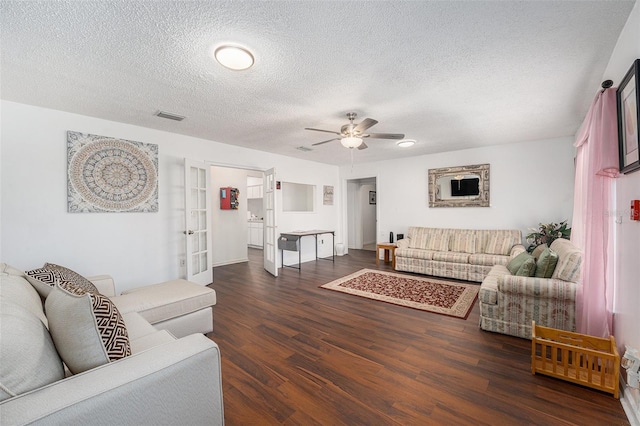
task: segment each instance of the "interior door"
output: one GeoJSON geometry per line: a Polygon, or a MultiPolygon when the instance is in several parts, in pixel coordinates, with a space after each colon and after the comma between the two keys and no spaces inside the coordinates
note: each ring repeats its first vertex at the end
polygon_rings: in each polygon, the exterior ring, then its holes
{"type": "Polygon", "coordinates": [[[186,225],[185,229],[186,241],[186,262],[187,280],[203,285],[212,284],[213,276],[210,242],[211,195],[210,191],[211,183],[210,167],[206,163],[185,158],[185,213],[186,225]]]}
{"type": "Polygon", "coordinates": [[[277,232],[276,209],[276,196],[275,198],[276,183],[275,168],[264,171],[264,196],[263,200],[265,204],[264,214],[264,245],[263,249],[264,263],[264,268],[275,277],[278,277],[277,258],[277,232]]]}

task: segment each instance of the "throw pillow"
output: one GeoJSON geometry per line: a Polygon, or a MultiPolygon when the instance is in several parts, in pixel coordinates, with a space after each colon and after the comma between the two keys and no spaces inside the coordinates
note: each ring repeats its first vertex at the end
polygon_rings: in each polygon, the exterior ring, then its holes
{"type": "Polygon", "coordinates": [[[531,254],[536,260],[538,260],[543,251],[548,247],[547,244],[542,244],[535,247],[531,254]]]}
{"type": "Polygon", "coordinates": [[[45,305],[51,335],[56,348],[62,359],[72,373],[76,374],[125,357],[131,355],[131,348],[124,320],[116,307],[110,299],[98,293],[87,292],[68,282],[63,282],[53,288],[46,300],[45,305]]]}
{"type": "Polygon", "coordinates": [[[549,248],[543,250],[538,259],[535,274],[535,276],[541,278],[551,278],[558,262],[559,258],[557,253],[549,248]]]}
{"type": "Polygon", "coordinates": [[[13,302],[8,298],[0,297],[0,313],[2,311],[0,357],[0,401],[2,401],[60,380],[64,379],[64,370],[62,361],[59,356],[49,333],[41,319],[28,309],[13,302]]]}
{"type": "Polygon", "coordinates": [[[44,299],[48,296],[55,284],[62,282],[67,282],[72,283],[76,286],[90,292],[99,293],[97,289],[91,282],[74,271],[58,265],[46,263],[43,267],[26,272],[27,279],[44,299]]]}
{"type": "Polygon", "coordinates": [[[99,293],[96,287],[86,278],[74,271],[66,267],[50,263],[46,263],[43,267],[45,269],[50,269],[59,271],[64,281],[67,281],[72,283],[76,286],[89,292],[99,293]]]}
{"type": "Polygon", "coordinates": [[[529,258],[533,258],[531,255],[525,252],[522,252],[508,262],[507,268],[512,275],[516,275],[518,271],[529,258]]]}
{"type": "Polygon", "coordinates": [[[535,275],[536,265],[535,259],[531,256],[522,264],[522,265],[515,275],[517,276],[521,276],[532,277],[535,275]]]}

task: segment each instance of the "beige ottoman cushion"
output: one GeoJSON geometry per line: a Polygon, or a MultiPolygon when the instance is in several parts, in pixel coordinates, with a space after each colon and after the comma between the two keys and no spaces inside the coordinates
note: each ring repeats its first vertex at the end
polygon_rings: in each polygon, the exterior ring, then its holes
{"type": "Polygon", "coordinates": [[[152,324],[210,307],[216,304],[216,294],[214,290],[185,280],[179,279],[153,285],[141,287],[127,291],[120,295],[112,298],[113,301],[122,313],[133,312],[138,312],[141,316],[152,324]]]}

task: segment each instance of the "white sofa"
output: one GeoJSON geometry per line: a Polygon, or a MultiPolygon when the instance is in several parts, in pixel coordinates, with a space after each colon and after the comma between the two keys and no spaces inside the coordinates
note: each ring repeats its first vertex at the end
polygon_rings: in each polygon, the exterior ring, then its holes
{"type": "Polygon", "coordinates": [[[214,291],[183,280],[179,280],[136,289],[116,297],[113,282],[109,276],[101,276],[92,280],[100,292],[115,304],[125,325],[131,354],[75,374],[64,368],[59,341],[52,337],[54,318],[54,305],[43,300],[21,271],[0,263],[0,425],[40,424],[149,425],[204,424],[215,425],[224,424],[219,346],[200,332],[212,329],[212,307],[216,303],[214,291]]]}
{"type": "Polygon", "coordinates": [[[522,236],[520,230],[487,230],[453,229],[418,227],[410,227],[406,238],[398,241],[395,251],[396,270],[471,281],[482,282],[495,264],[506,265],[509,260],[525,250],[522,244],[522,236]]]}

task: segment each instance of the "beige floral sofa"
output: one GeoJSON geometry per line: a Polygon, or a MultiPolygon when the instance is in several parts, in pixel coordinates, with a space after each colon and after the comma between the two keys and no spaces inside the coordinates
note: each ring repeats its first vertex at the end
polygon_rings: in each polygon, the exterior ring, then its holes
{"type": "Polygon", "coordinates": [[[582,252],[567,239],[557,239],[549,247],[559,256],[551,278],[543,278],[512,275],[507,267],[499,265],[494,266],[482,283],[479,294],[480,316],[480,327],[485,330],[531,339],[531,327],[533,319],[538,325],[575,332],[576,325],[575,318],[576,290],[580,277],[580,271],[582,260],[582,252]]]}
{"type": "Polygon", "coordinates": [[[406,238],[398,241],[395,252],[396,270],[471,281],[482,282],[494,265],[506,265],[509,260],[525,250],[522,241],[521,230],[486,230],[454,229],[419,227],[410,227],[406,238]]]}

